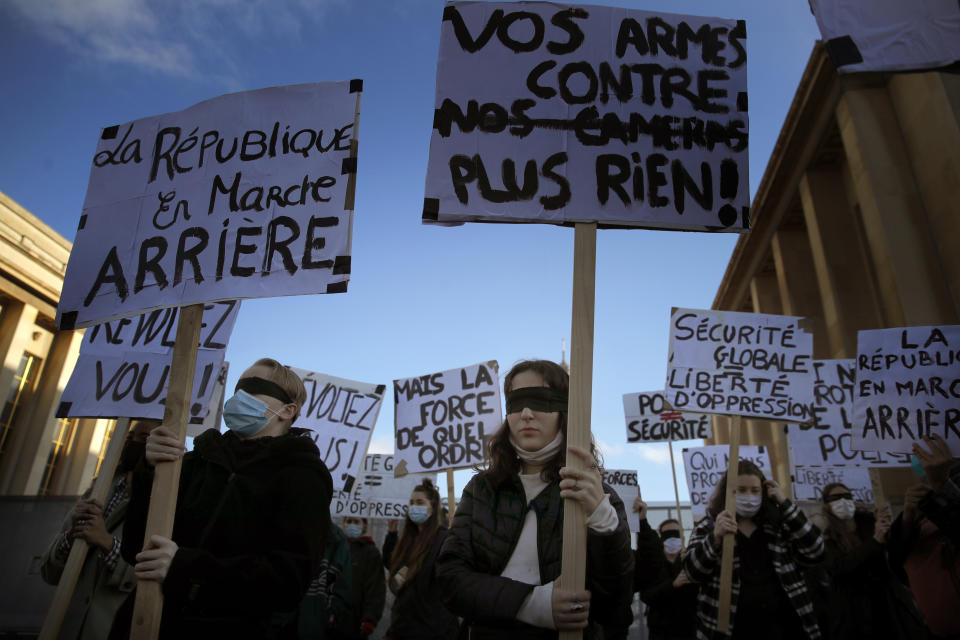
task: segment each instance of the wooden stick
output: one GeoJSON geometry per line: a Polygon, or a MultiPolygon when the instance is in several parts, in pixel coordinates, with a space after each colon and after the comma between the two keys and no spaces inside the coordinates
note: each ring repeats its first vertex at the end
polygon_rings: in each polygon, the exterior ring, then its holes
{"type": "Polygon", "coordinates": [[[685,539],[681,508],[679,498],[678,488],[673,449],[672,446],[672,441],[668,441],[669,448],[673,482],[677,512],[677,519],[680,523],[680,531],[681,541],[685,546],[685,539]]]}
{"type": "Polygon", "coordinates": [[[874,501],[874,505],[877,510],[883,509],[887,504],[880,477],[880,470],[876,468],[869,468],[868,470],[874,501]]]}
{"type": "Polygon", "coordinates": [[[448,520],[450,525],[452,526],[455,513],[456,503],[454,484],[454,474],[452,469],[448,469],[446,472],[447,479],[448,499],[448,520]]]}
{"type": "MultiPolygon", "coordinates": [[[[735,534],[729,533],[724,535],[722,548],[720,582],[718,602],[718,614],[717,631],[725,633],[729,630],[733,561],[735,534]]],[[[730,438],[725,501],[725,510],[731,513],[736,514],[736,492],[738,472],[741,425],[742,417],[736,414],[732,420],[730,438]]]]}
{"type": "MultiPolygon", "coordinates": [[[[54,640],[59,634],[63,620],[85,562],[89,546],[85,539],[75,538],[72,544],[69,556],[62,572],[51,604],[37,640],[54,640]]],[[[120,418],[115,427],[99,472],[92,489],[89,499],[95,499],[105,504],[125,442],[130,423],[130,418],[120,418]]]]}
{"type": "MultiPolygon", "coordinates": [[[[175,433],[181,443],[185,441],[202,320],[203,304],[193,304],[181,308],[164,409],[163,425],[175,433]]],[[[182,458],[172,461],[160,462],[155,469],[145,535],[144,547],[154,534],[170,538],[172,534],[178,491],[182,458]]],[[[137,587],[130,640],[154,640],[158,637],[163,604],[161,586],[159,582],[139,580],[137,587]]]]}
{"type": "MultiPolygon", "coordinates": [[[[576,223],[575,229],[570,376],[567,434],[567,444],[590,451],[590,418],[591,414],[596,254],[596,223],[576,223]]],[[[581,591],[585,588],[586,575],[586,516],[578,502],[568,499],[564,505],[562,568],[558,583],[560,590],[581,591]]],[[[561,631],[559,640],[576,640],[582,638],[582,631],[561,631]]],[[[583,464],[577,456],[567,455],[566,465],[575,468],[583,468],[583,464]]]]}

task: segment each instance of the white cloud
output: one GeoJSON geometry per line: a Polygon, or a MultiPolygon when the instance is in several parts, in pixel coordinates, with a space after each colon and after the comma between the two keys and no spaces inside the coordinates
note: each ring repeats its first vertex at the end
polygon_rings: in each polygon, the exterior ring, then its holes
{"type": "Polygon", "coordinates": [[[601,440],[597,440],[597,447],[604,458],[612,456],[619,456],[627,452],[624,444],[617,444],[613,445],[601,440]]]}
{"type": "Polygon", "coordinates": [[[381,438],[375,438],[370,441],[368,450],[368,454],[394,454],[394,441],[392,437],[383,437],[381,438]]]}
{"type": "Polygon", "coordinates": [[[640,458],[653,463],[666,465],[670,463],[670,453],[668,447],[645,445],[638,446],[640,458]]]}

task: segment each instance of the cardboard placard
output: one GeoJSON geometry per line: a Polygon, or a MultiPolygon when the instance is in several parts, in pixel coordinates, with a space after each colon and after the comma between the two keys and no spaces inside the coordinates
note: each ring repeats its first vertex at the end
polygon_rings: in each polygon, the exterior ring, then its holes
{"type": "Polygon", "coordinates": [[[874,504],[874,498],[870,480],[869,469],[865,467],[834,466],[822,467],[808,467],[796,466],[793,471],[793,479],[792,483],[795,499],[800,500],[822,501],[822,489],[829,484],[838,482],[843,484],[850,489],[854,496],[855,501],[867,504],[874,504]]]}
{"type": "Polygon", "coordinates": [[[761,418],[787,422],[806,422],[810,420],[813,401],[812,333],[804,328],[804,319],[799,317],[710,310],[675,309],[671,313],[669,362],[665,392],[669,403],[676,409],[761,418]]]}
{"type": "Polygon", "coordinates": [[[497,361],[488,362],[407,379],[394,380],[395,416],[395,453],[398,473],[430,472],[445,469],[469,468],[484,462],[484,438],[496,431],[503,422],[501,397],[497,361]]]}
{"type": "Polygon", "coordinates": [[[177,112],[150,117],[103,129],[93,160],[87,192],[58,307],[57,320],[60,329],[78,328],[155,309],[217,300],[345,291],[350,271],[352,212],[345,209],[348,184],[355,172],[355,151],[351,150],[360,81],[307,84],[222,95],[177,112]]]}
{"type": "Polygon", "coordinates": [[[210,429],[221,430],[223,409],[226,393],[225,387],[229,369],[229,362],[224,361],[221,366],[220,371],[214,382],[214,387],[210,397],[207,414],[202,423],[199,426],[192,423],[187,424],[187,437],[196,437],[205,431],[210,429]]]}
{"type": "MultiPolygon", "coordinates": [[[[691,512],[695,521],[706,515],[706,508],[713,493],[723,474],[727,472],[729,459],[729,447],[725,445],[710,445],[702,447],[683,448],[683,458],[687,484],[690,495],[691,512]]],[[[739,459],[753,461],[769,480],[773,476],[768,452],[763,446],[739,445],[739,459]]]]}
{"type": "Polygon", "coordinates": [[[623,400],[627,432],[627,442],[663,442],[696,439],[712,438],[712,421],[708,414],[677,411],[667,406],[663,391],[652,391],[623,394],[623,400]]]}
{"type": "Polygon", "coordinates": [[[639,487],[637,470],[619,470],[603,469],[603,481],[612,487],[623,502],[630,531],[639,532],[639,514],[633,511],[633,503],[639,495],[639,487]]]}
{"type": "Polygon", "coordinates": [[[335,491],[330,507],[332,517],[344,517],[349,516],[379,519],[401,519],[405,517],[408,510],[410,495],[425,477],[431,479],[436,487],[437,481],[436,474],[409,474],[401,478],[394,478],[394,456],[389,454],[368,454],[363,461],[363,466],[358,478],[351,491],[335,491]]]}
{"type": "Polygon", "coordinates": [[[426,183],[423,222],[445,224],[473,221],[549,223],[596,222],[604,226],[741,231],[749,227],[748,132],[746,25],[743,21],[589,5],[563,5],[535,2],[448,2],[444,9],[437,76],[434,121],[426,183]]]}

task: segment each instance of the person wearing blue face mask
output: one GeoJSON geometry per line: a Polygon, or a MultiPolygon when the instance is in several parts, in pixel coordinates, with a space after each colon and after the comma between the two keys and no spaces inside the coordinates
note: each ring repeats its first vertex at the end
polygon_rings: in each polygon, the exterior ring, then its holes
{"type": "Polygon", "coordinates": [[[385,582],[381,555],[373,539],[367,535],[367,518],[349,516],[344,518],[343,531],[349,543],[352,572],[352,585],[349,603],[351,607],[350,615],[337,620],[326,636],[334,640],[361,640],[373,634],[381,617],[385,603],[385,582]]]}
{"type": "MultiPolygon", "coordinates": [[[[303,383],[293,371],[276,361],[265,357],[242,373],[233,396],[224,403],[223,419],[229,429],[225,434],[210,429],[195,439],[193,451],[184,455],[184,446],[164,425],[153,430],[147,439],[144,462],[135,470],[121,550],[123,557],[134,564],[138,580],[161,582],[164,598],[160,638],[206,637],[255,638],[293,638],[296,633],[296,613],[311,580],[318,573],[330,524],[331,477],[308,430],[291,427],[307,397],[303,383]],[[172,538],[153,535],[142,551],[154,465],[183,458],[172,538]]],[[[129,610],[115,621],[111,637],[124,638],[130,630],[129,610]]]]}

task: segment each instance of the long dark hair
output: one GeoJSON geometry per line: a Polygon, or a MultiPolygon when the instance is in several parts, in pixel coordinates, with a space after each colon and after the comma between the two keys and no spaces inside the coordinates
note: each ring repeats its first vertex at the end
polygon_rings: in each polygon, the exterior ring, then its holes
{"type": "MultiPolygon", "coordinates": [[[[741,459],[738,464],[737,475],[752,475],[760,478],[762,499],[761,508],[752,520],[759,522],[775,511],[772,501],[767,495],[766,479],[763,473],[756,464],[748,460],[741,459]]],[[[725,506],[727,482],[727,473],[725,472],[721,477],[708,503],[707,514],[714,519],[724,510],[725,506]]]]}
{"type": "Polygon", "coordinates": [[[417,526],[411,519],[408,511],[403,532],[391,557],[390,576],[394,576],[400,569],[406,566],[407,570],[404,580],[406,584],[410,583],[421,567],[423,561],[429,553],[439,529],[446,526],[440,506],[440,494],[430,479],[425,479],[412,492],[425,494],[431,506],[431,514],[426,521],[417,526]]]}
{"type": "MultiPolygon", "coordinates": [[[[491,436],[486,445],[488,463],[485,471],[494,483],[498,484],[520,473],[522,469],[522,463],[511,443],[509,425],[506,418],[500,428],[491,436]]],[[[546,360],[524,360],[515,364],[504,378],[504,395],[510,391],[515,376],[526,371],[531,371],[539,375],[547,386],[565,394],[569,394],[569,374],[563,367],[554,362],[546,360]]],[[[558,427],[562,437],[561,446],[556,456],[546,463],[540,475],[545,482],[551,483],[560,479],[559,470],[565,465],[567,441],[567,410],[559,413],[558,427]]],[[[590,451],[598,465],[602,465],[602,460],[591,438],[590,451]]]]}
{"type": "MultiPolygon", "coordinates": [[[[842,483],[835,482],[827,484],[821,491],[822,506],[821,511],[826,520],[827,525],[823,533],[825,540],[833,542],[842,552],[848,553],[861,544],[855,528],[851,531],[844,525],[844,521],[835,515],[825,500],[835,488],[842,488],[849,492],[849,488],[842,483]]],[[[861,508],[857,508],[854,517],[864,512],[861,508]]]]}

